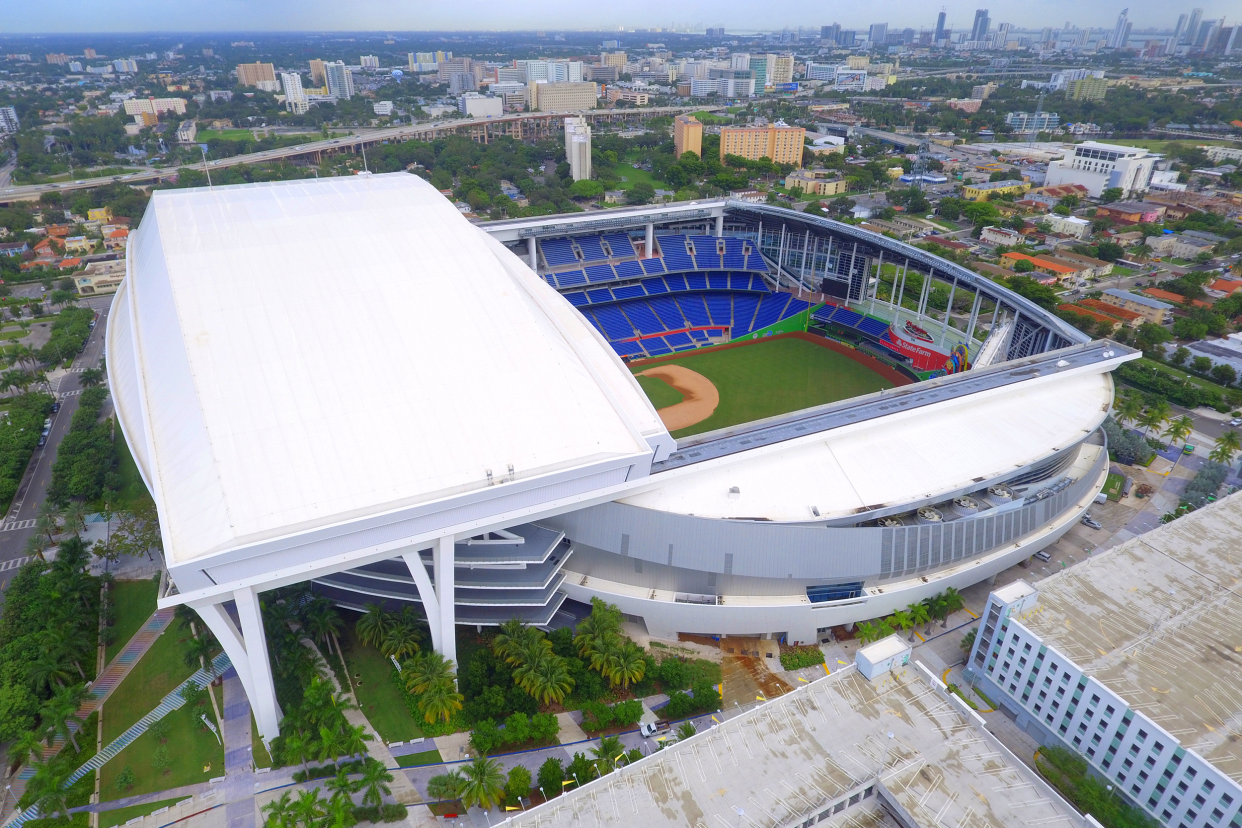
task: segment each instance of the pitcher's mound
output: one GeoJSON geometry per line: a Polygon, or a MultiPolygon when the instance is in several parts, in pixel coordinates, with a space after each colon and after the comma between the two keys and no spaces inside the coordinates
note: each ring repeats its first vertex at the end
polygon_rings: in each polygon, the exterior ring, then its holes
{"type": "Polygon", "coordinates": [[[692,426],[710,417],[715,411],[720,401],[719,393],[715,385],[705,376],[680,365],[669,364],[654,366],[638,374],[660,379],[684,396],[682,402],[660,409],[658,413],[667,429],[672,432],[692,426]]]}

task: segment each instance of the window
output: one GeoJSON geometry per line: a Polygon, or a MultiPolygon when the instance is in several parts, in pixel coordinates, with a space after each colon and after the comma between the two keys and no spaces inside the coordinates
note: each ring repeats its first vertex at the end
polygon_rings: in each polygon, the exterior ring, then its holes
{"type": "Polygon", "coordinates": [[[1100,701],[1100,697],[1097,695],[1091,695],[1091,705],[1097,705],[1100,701]]]}
{"type": "Polygon", "coordinates": [[[1180,782],[1177,786],[1177,790],[1179,794],[1185,794],[1187,790],[1187,786],[1185,782],[1180,782]]]}
{"type": "Polygon", "coordinates": [[[1209,819],[1213,822],[1219,822],[1223,816],[1223,812],[1218,807],[1211,812],[1209,819]]]}
{"type": "Polygon", "coordinates": [[[1195,807],[1202,807],[1205,803],[1205,798],[1201,795],[1197,795],[1193,801],[1195,807]]]}
{"type": "Polygon", "coordinates": [[[1105,707],[1105,711],[1106,715],[1110,717],[1115,713],[1114,707],[1110,705],[1105,707]]]}
{"type": "Polygon", "coordinates": [[[1215,784],[1210,780],[1206,780],[1203,784],[1203,790],[1208,793],[1210,793],[1214,790],[1215,784]]]}
{"type": "Polygon", "coordinates": [[[1191,766],[1186,769],[1186,777],[1192,780],[1197,776],[1197,770],[1191,766]]]}
{"type": "Polygon", "coordinates": [[[1094,747],[1086,749],[1086,755],[1089,757],[1094,758],[1096,752],[1094,747]]]}
{"type": "Polygon", "coordinates": [[[1137,738],[1139,742],[1145,742],[1147,738],[1147,732],[1141,729],[1138,732],[1137,738]]]}
{"type": "Polygon", "coordinates": [[[1123,766],[1127,771],[1133,767],[1133,763],[1131,759],[1127,759],[1123,761],[1123,766]]]}

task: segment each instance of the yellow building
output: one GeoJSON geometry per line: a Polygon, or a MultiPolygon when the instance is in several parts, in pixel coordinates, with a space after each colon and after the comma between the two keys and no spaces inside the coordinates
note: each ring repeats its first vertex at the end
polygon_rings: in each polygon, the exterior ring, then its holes
{"type": "Polygon", "coordinates": [[[838,195],[847,191],[848,187],[847,182],[835,173],[827,170],[815,170],[799,169],[789,174],[785,180],[785,187],[790,190],[799,189],[807,195],[824,196],[838,195]]]}
{"type": "Polygon", "coordinates": [[[779,121],[772,125],[749,127],[725,127],[721,128],[720,161],[724,162],[726,155],[733,155],[752,160],[767,158],[776,163],[792,164],[801,168],[805,134],[805,129],[800,127],[790,127],[779,121]]]}
{"type": "Polygon", "coordinates": [[[103,207],[89,209],[87,215],[88,221],[98,221],[102,223],[106,223],[111,222],[113,218],[113,214],[110,207],[103,207]]]}
{"type": "Polygon", "coordinates": [[[1004,181],[978,183],[974,184],[963,184],[961,191],[961,197],[975,201],[985,201],[994,197],[1011,193],[1017,195],[1024,193],[1030,189],[1030,183],[1023,181],[1004,180],[1004,181]]]}
{"type": "Polygon", "coordinates": [[[255,86],[264,81],[273,83],[276,81],[273,64],[257,62],[246,64],[239,64],[237,70],[238,84],[242,86],[255,86]]]}
{"type": "Polygon", "coordinates": [[[568,112],[594,109],[597,103],[599,88],[594,82],[569,82],[547,83],[540,82],[528,84],[529,109],[545,112],[568,112]]]}
{"type": "Polygon", "coordinates": [[[675,150],[675,158],[680,159],[685,152],[693,152],[701,158],[702,154],[702,147],[703,125],[692,115],[680,115],[675,118],[673,127],[675,150]]]}
{"type": "Polygon", "coordinates": [[[617,68],[618,74],[624,73],[627,65],[627,53],[623,51],[616,51],[614,52],[605,52],[601,53],[600,60],[601,65],[606,66],[612,66],[617,68]]]}
{"type": "Polygon", "coordinates": [[[1105,78],[1088,77],[1068,82],[1066,89],[1066,98],[1070,100],[1085,100],[1092,101],[1105,99],[1108,83],[1105,78]]]}

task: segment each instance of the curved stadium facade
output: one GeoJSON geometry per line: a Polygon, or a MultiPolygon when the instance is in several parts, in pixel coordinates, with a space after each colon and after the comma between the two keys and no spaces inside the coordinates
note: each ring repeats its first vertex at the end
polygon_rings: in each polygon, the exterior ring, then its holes
{"type": "MultiPolygon", "coordinates": [[[[108,365],[122,427],[160,510],[176,602],[194,605],[230,650],[252,700],[269,692],[255,597],[264,589],[306,580],[343,606],[414,603],[426,611],[437,648],[453,655],[452,624],[493,625],[515,616],[546,627],[570,623],[594,595],[615,603],[653,634],[775,635],[806,644],[836,625],[876,617],[936,593],[985,580],[1054,541],[1079,519],[1104,483],[1108,459],[1099,427],[1112,402],[1111,369],[1134,354],[1109,342],[1095,342],[1035,305],[977,274],[891,238],[788,210],[723,200],[471,225],[420,178],[393,175],[156,193],[129,255],[129,272],[110,323],[108,365]],[[624,363],[790,333],[853,354],[906,381],[894,388],[673,439],[624,363]]],[[[275,727],[259,700],[260,730],[275,727]]]]}

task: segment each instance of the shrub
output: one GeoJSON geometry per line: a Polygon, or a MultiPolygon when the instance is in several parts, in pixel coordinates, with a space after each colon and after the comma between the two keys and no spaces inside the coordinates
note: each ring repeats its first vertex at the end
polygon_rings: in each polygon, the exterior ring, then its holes
{"type": "Polygon", "coordinates": [[[380,820],[387,823],[392,822],[397,822],[405,820],[408,815],[408,809],[406,805],[398,803],[386,803],[380,806],[380,820]]]}
{"type": "Polygon", "coordinates": [[[721,705],[721,697],[714,684],[707,680],[700,680],[693,685],[692,690],[696,707],[701,710],[718,710],[721,705]]]}
{"type": "Polygon", "coordinates": [[[538,785],[546,797],[555,797],[560,793],[565,776],[563,765],[560,759],[553,757],[549,757],[540,766],[537,776],[538,785]]]}
{"type": "Polygon", "coordinates": [[[532,780],[530,771],[522,765],[515,765],[509,771],[505,789],[506,800],[510,803],[517,804],[520,799],[529,796],[532,780]]]}
{"type": "Polygon", "coordinates": [[[530,718],[530,739],[539,742],[556,742],[559,735],[560,725],[556,715],[551,713],[539,713],[530,718]]]}
{"type": "Polygon", "coordinates": [[[504,736],[493,719],[484,719],[475,723],[471,739],[471,745],[478,754],[489,755],[498,747],[506,741],[504,736]]]}
{"type": "Polygon", "coordinates": [[[689,671],[684,662],[677,658],[666,658],[657,668],[656,675],[666,691],[685,688],[689,682],[689,671]]]}
{"type": "Polygon", "coordinates": [[[782,666],[785,670],[795,670],[821,664],[825,661],[823,653],[818,646],[807,646],[795,647],[780,654],[780,659],[782,666]]]}
{"type": "Polygon", "coordinates": [[[530,739],[530,719],[525,713],[517,712],[508,717],[505,721],[503,730],[500,734],[506,745],[522,744],[530,739]]]}
{"type": "Polygon", "coordinates": [[[631,699],[615,705],[612,709],[613,722],[614,726],[632,726],[638,723],[644,713],[642,702],[637,699],[631,699]]]}
{"type": "Polygon", "coordinates": [[[118,792],[125,792],[132,788],[136,783],[136,776],[131,767],[126,766],[118,775],[115,781],[115,787],[118,792]]]}
{"type": "Polygon", "coordinates": [[[602,703],[597,701],[584,703],[581,708],[584,718],[581,725],[583,730],[587,732],[596,732],[604,730],[611,726],[613,722],[613,709],[602,703]]]}
{"type": "Polygon", "coordinates": [[[681,691],[674,691],[670,694],[670,700],[664,709],[664,714],[668,717],[674,719],[684,718],[690,715],[695,709],[695,700],[691,698],[688,694],[681,691]]]}

